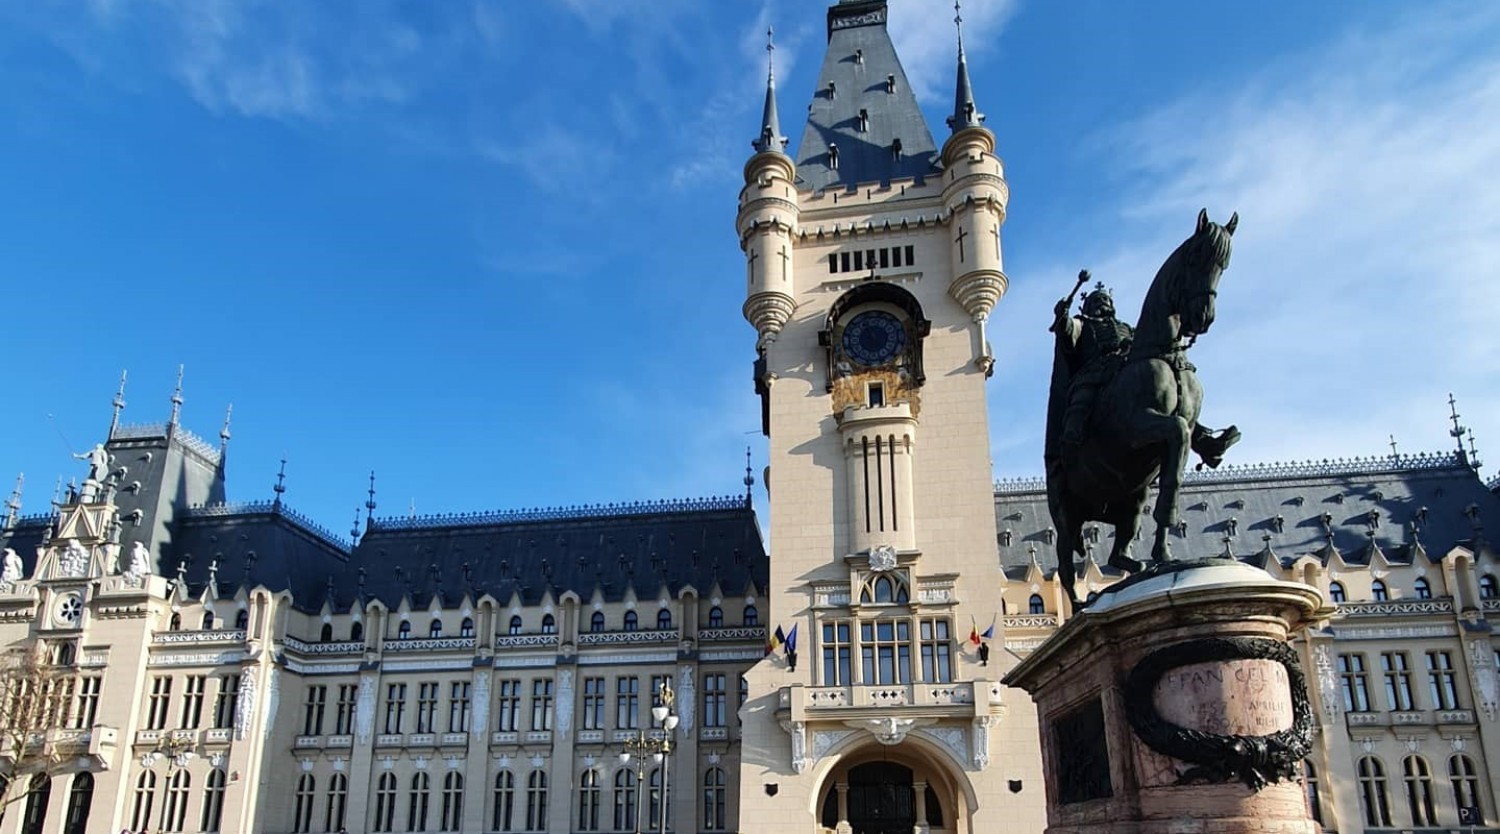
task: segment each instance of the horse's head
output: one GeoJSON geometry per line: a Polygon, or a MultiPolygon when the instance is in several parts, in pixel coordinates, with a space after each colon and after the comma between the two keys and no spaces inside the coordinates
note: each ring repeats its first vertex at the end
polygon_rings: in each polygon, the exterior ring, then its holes
{"type": "Polygon", "coordinates": [[[1214,322],[1217,285],[1223,270],[1227,268],[1231,252],[1231,238],[1237,226],[1238,216],[1235,212],[1226,224],[1220,225],[1209,220],[1206,209],[1199,212],[1195,233],[1178,249],[1179,261],[1174,305],[1181,321],[1180,335],[1191,339],[1207,332],[1214,322]]]}

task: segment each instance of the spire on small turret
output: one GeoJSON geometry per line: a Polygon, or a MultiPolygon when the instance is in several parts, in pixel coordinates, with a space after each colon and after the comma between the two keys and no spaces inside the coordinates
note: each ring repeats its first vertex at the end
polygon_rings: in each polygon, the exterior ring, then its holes
{"type": "Polygon", "coordinates": [[[747,505],[751,502],[752,498],[753,488],[755,481],[751,465],[751,449],[747,445],[746,454],[746,464],[743,482],[746,490],[745,495],[747,505]]]}
{"type": "Polygon", "coordinates": [[[773,28],[767,27],[768,79],[762,121],[762,128],[759,137],[751,144],[757,152],[783,152],[788,142],[787,138],[781,135],[775,97],[773,28]]]}
{"type": "Polygon", "coordinates": [[[285,481],[285,468],[287,460],[284,453],[280,462],[280,469],[278,473],[276,483],[273,487],[273,491],[275,495],[273,502],[273,507],[278,508],[282,505],[282,497],[286,490],[285,481]]]}
{"type": "Polygon", "coordinates": [[[954,113],[946,121],[953,133],[966,128],[981,126],[985,118],[978,110],[973,95],[962,37],[962,25],[961,6],[959,0],[955,0],[954,6],[956,14],[954,20],[957,29],[958,57],[954,113]]]}
{"type": "Polygon", "coordinates": [[[1460,416],[1456,409],[1456,400],[1451,391],[1448,402],[1450,406],[1450,419],[1454,427],[1448,432],[1456,441],[1457,452],[1460,462],[1466,465],[1470,465],[1469,455],[1464,446],[1464,438],[1467,430],[1460,422],[1460,416]]]}
{"type": "Polygon", "coordinates": [[[15,524],[19,517],[19,513],[22,506],[21,498],[24,481],[24,473],[18,473],[16,484],[5,505],[6,509],[6,515],[4,525],[4,529],[8,530],[14,528],[15,524]]]}
{"type": "Polygon", "coordinates": [[[354,516],[351,528],[351,543],[357,546],[360,534],[360,508],[357,504],[354,510],[354,516]]]}
{"type": "Polygon", "coordinates": [[[171,399],[172,409],[168,427],[168,435],[170,436],[174,431],[179,422],[181,407],[183,403],[182,386],[185,365],[180,364],[178,372],[176,386],[171,399]]]}
{"type": "Polygon", "coordinates": [[[230,427],[233,407],[231,403],[227,405],[223,426],[219,435],[221,442],[221,462],[227,450],[227,447],[231,437],[230,427]]]}
{"type": "Polygon", "coordinates": [[[376,508],[375,493],[375,473],[372,469],[369,478],[368,500],[365,504],[366,510],[365,527],[366,533],[373,527],[373,512],[376,508]]]}
{"type": "Polygon", "coordinates": [[[112,418],[108,437],[112,438],[118,426],[121,413],[126,404],[124,396],[127,373],[126,369],[122,371],[118,390],[112,402],[112,418]]]}

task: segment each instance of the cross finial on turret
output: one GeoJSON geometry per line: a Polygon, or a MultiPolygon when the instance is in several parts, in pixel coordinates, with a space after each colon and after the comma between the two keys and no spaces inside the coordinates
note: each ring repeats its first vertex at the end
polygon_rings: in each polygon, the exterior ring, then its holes
{"type": "Polygon", "coordinates": [[[962,57],[964,50],[962,30],[961,0],[955,0],[954,6],[955,10],[955,16],[954,21],[957,34],[957,44],[959,53],[962,57]]]}
{"type": "Polygon", "coordinates": [[[758,153],[771,151],[780,152],[787,146],[788,139],[781,135],[775,97],[774,62],[774,29],[768,26],[767,33],[768,77],[760,136],[751,144],[758,153]]]}
{"type": "Polygon", "coordinates": [[[275,495],[273,502],[273,506],[280,507],[282,500],[282,496],[286,490],[285,481],[285,468],[287,460],[284,452],[280,462],[280,468],[277,475],[277,480],[273,488],[275,495]]]}
{"type": "Polygon", "coordinates": [[[219,434],[221,442],[221,454],[227,450],[227,446],[231,438],[230,426],[231,422],[233,405],[230,402],[227,406],[223,425],[219,434]]]}
{"type": "Polygon", "coordinates": [[[1389,445],[1391,449],[1393,459],[1399,458],[1398,447],[1393,434],[1389,435],[1389,445]]]}
{"type": "Polygon", "coordinates": [[[982,126],[985,117],[977,108],[968,71],[962,35],[962,26],[961,3],[955,0],[955,22],[957,38],[957,76],[954,111],[947,121],[951,131],[955,133],[965,128],[982,126]]]}
{"type": "Polygon", "coordinates": [[[126,404],[124,396],[127,372],[122,370],[119,387],[115,396],[112,402],[112,418],[110,426],[109,435],[112,438],[118,426],[120,415],[126,404]]]}
{"type": "Polygon", "coordinates": [[[181,407],[183,403],[182,386],[185,366],[180,363],[178,371],[176,385],[174,392],[171,398],[172,407],[171,416],[169,422],[169,434],[179,423],[181,407]]]}

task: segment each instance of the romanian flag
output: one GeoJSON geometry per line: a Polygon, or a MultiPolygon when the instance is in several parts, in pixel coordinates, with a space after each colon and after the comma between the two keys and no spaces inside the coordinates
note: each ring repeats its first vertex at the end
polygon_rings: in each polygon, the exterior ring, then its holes
{"type": "Polygon", "coordinates": [[[797,644],[798,624],[795,624],[784,640],[785,650],[785,654],[791,654],[797,652],[797,644]]]}
{"type": "Polygon", "coordinates": [[[786,643],[786,637],[783,632],[782,628],[778,625],[776,628],[772,637],[768,644],[767,653],[771,653],[786,643]]]}
{"type": "Polygon", "coordinates": [[[969,641],[976,646],[980,645],[981,641],[981,636],[977,629],[977,624],[971,626],[971,633],[969,636],[969,641]]]}

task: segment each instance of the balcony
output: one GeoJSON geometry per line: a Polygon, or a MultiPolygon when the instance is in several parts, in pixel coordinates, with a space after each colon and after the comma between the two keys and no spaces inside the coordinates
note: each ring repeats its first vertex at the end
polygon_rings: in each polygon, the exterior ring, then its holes
{"type": "Polygon", "coordinates": [[[477,642],[474,637],[451,637],[449,638],[429,638],[389,640],[384,643],[384,651],[391,652],[473,651],[477,642]]]}
{"type": "Polygon", "coordinates": [[[241,643],[245,642],[247,634],[244,629],[209,629],[211,630],[155,632],[152,637],[153,644],[195,645],[200,644],[227,643],[241,643]]]}
{"type": "Polygon", "coordinates": [[[232,740],[233,732],[232,728],[211,728],[205,731],[204,740],[205,744],[227,744],[232,740]]]}
{"type": "Polygon", "coordinates": [[[912,709],[939,714],[969,715],[988,712],[988,706],[1000,703],[999,685],[984,681],[975,682],[845,686],[841,687],[783,687],[779,694],[778,710],[806,713],[810,717],[823,713],[912,709]]]}
{"type": "Polygon", "coordinates": [[[299,735],[294,738],[294,749],[318,749],[322,747],[322,737],[314,735],[299,735]]]}
{"type": "Polygon", "coordinates": [[[767,640],[766,628],[757,626],[748,626],[746,627],[733,627],[713,628],[700,630],[699,635],[700,642],[714,642],[751,641],[761,645],[767,640]]]}
{"type": "Polygon", "coordinates": [[[498,731],[491,734],[491,745],[515,745],[519,743],[519,733],[512,731],[498,731]]]}
{"type": "MultiPolygon", "coordinates": [[[[1368,711],[1345,711],[1346,726],[1353,728],[1358,727],[1376,727],[1389,726],[1390,720],[1384,713],[1368,711]]],[[[1408,715],[1411,713],[1402,713],[1408,715]]]]}
{"type": "Polygon", "coordinates": [[[703,727],[700,731],[700,739],[704,741],[720,741],[727,740],[728,736],[728,728],[724,727],[703,727]]]}
{"type": "Polygon", "coordinates": [[[1477,723],[1473,710],[1455,709],[1453,710],[1439,710],[1435,714],[1437,725],[1460,725],[1477,723]]]}
{"type": "Polygon", "coordinates": [[[451,732],[442,734],[439,740],[440,745],[445,747],[460,746],[466,746],[470,735],[466,732],[451,732]]]}
{"type": "Polygon", "coordinates": [[[596,632],[578,634],[578,645],[621,645],[641,643],[676,643],[680,638],[680,632],[675,629],[596,632]]]}
{"type": "Polygon", "coordinates": [[[355,655],[363,653],[367,645],[362,641],[336,641],[310,643],[288,636],[281,639],[282,645],[287,649],[303,655],[316,656],[355,655]]]}
{"type": "Polygon", "coordinates": [[[1382,616],[1380,617],[1445,614],[1450,615],[1454,612],[1452,599],[1410,599],[1376,602],[1351,602],[1339,603],[1337,607],[1339,616],[1350,617],[1382,616]]]}
{"type": "Polygon", "coordinates": [[[325,747],[330,749],[337,748],[350,748],[353,744],[353,738],[351,735],[344,734],[340,735],[331,735],[326,738],[325,747]]]}
{"type": "Polygon", "coordinates": [[[1050,614],[1033,614],[1031,615],[1009,615],[1002,618],[1002,627],[1008,631],[1019,630],[1054,629],[1058,627],[1058,619],[1056,615],[1050,614]]]}
{"type": "Polygon", "coordinates": [[[401,747],[404,743],[404,737],[400,734],[380,734],[375,737],[375,747],[379,748],[384,747],[401,747]]]}
{"type": "Polygon", "coordinates": [[[557,645],[559,638],[556,633],[548,634],[534,634],[500,635],[496,637],[495,642],[496,648],[524,648],[549,647],[557,645]]]}
{"type": "Polygon", "coordinates": [[[436,746],[436,735],[432,733],[414,733],[407,737],[407,747],[418,748],[430,748],[436,746]]]}

